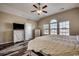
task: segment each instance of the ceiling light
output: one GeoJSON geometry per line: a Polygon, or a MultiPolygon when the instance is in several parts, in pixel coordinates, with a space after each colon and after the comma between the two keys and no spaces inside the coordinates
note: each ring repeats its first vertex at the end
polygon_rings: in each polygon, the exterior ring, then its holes
{"type": "Polygon", "coordinates": [[[38,15],[40,15],[42,12],[42,10],[37,10],[38,15]]]}
{"type": "Polygon", "coordinates": [[[64,8],[61,8],[61,10],[64,10],[64,8]]]}
{"type": "Polygon", "coordinates": [[[41,4],[39,2],[37,7],[37,5],[33,5],[34,8],[35,6],[35,10],[31,11],[32,12],[37,12],[38,16],[39,15],[42,13],[47,13],[47,11],[43,9],[47,8],[47,5],[41,6],[41,4]]]}

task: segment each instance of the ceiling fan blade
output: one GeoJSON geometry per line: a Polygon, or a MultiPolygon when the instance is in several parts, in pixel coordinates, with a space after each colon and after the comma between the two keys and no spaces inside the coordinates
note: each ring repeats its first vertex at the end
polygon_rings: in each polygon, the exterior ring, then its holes
{"type": "Polygon", "coordinates": [[[36,8],[39,8],[35,5],[32,5],[36,8]]]}
{"type": "Polygon", "coordinates": [[[47,13],[47,11],[42,11],[45,13],[47,13]]]}
{"type": "Polygon", "coordinates": [[[43,9],[47,7],[48,6],[46,5],[41,8],[43,9]]]}
{"type": "Polygon", "coordinates": [[[32,10],[34,11],[30,11],[32,12],[36,12],[36,10],[32,10]]]}

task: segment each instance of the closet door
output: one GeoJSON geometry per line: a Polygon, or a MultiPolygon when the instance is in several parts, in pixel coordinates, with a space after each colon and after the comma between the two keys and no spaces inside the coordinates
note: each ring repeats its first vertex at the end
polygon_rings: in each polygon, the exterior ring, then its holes
{"type": "Polygon", "coordinates": [[[25,40],[28,40],[32,39],[32,24],[28,23],[26,24],[25,25],[25,40]]]}

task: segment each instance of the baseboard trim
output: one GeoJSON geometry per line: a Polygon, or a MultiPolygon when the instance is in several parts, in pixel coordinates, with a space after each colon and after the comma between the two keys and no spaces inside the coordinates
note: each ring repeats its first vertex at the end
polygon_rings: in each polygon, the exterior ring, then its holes
{"type": "Polygon", "coordinates": [[[11,43],[13,41],[10,42],[0,43],[0,45],[5,44],[11,43]]]}
{"type": "Polygon", "coordinates": [[[14,44],[17,44],[23,42],[25,41],[17,41],[19,42],[14,42],[14,44]]]}

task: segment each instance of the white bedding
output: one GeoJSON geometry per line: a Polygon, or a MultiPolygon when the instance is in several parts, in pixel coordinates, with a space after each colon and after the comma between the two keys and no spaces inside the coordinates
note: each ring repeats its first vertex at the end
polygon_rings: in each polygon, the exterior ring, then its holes
{"type": "Polygon", "coordinates": [[[37,52],[42,51],[44,53],[52,55],[78,55],[79,48],[79,44],[77,43],[79,43],[76,38],[75,36],[68,36],[54,35],[46,35],[48,36],[43,36],[36,38],[35,39],[30,41],[28,44],[28,50],[35,50],[37,52]]]}

